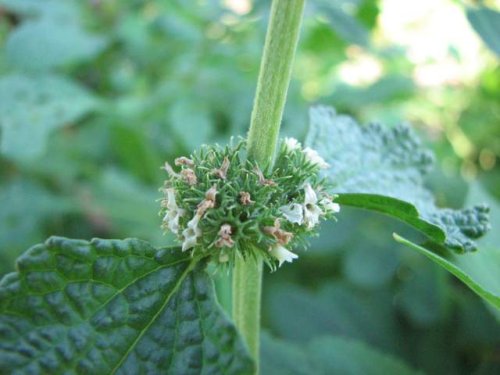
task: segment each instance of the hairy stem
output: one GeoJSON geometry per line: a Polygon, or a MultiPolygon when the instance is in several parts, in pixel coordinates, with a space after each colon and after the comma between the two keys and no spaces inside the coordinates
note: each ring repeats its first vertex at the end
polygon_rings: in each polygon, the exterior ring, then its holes
{"type": "Polygon", "coordinates": [[[304,5],[305,0],[273,0],[270,19],[262,58],[248,137],[248,157],[257,161],[263,170],[271,164],[275,150],[290,80],[293,62],[298,39],[304,5]]]}
{"type": "Polygon", "coordinates": [[[240,332],[243,336],[250,351],[255,361],[258,369],[259,346],[260,334],[260,306],[261,300],[262,270],[263,266],[261,260],[256,260],[252,258],[244,259],[236,258],[235,267],[233,273],[233,319],[240,332]]]}
{"type": "MultiPolygon", "coordinates": [[[[292,67],[297,44],[305,0],[273,0],[257,86],[248,138],[248,157],[258,162],[263,170],[271,166],[274,155],[291,75],[292,67]]],[[[262,261],[250,259],[237,259],[233,275],[233,318],[248,347],[256,362],[258,373],[259,361],[260,317],[262,274],[262,261]]]]}

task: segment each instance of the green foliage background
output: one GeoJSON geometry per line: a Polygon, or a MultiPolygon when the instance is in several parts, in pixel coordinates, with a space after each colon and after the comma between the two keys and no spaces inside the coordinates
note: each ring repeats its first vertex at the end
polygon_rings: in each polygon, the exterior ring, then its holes
{"type": "MultiPolygon", "coordinates": [[[[76,238],[111,238],[138,237],[163,247],[173,240],[161,234],[157,190],[165,176],[159,167],[205,142],[226,143],[230,136],[244,135],[248,125],[266,24],[268,1],[254,1],[245,13],[220,1],[59,0],[0,0],[0,273],[13,271],[14,259],[27,248],[53,234],[76,238]]],[[[263,348],[281,346],[280,339],[295,344],[282,352],[284,358],[298,351],[318,353],[316,346],[337,348],[346,339],[360,358],[370,358],[363,349],[366,344],[429,374],[493,374],[500,369],[500,326],[497,318],[470,290],[425,258],[392,241],[392,231],[416,238],[415,232],[388,218],[353,209],[343,209],[337,224],[327,224],[307,252],[299,251],[300,261],[265,276],[263,309],[264,327],[273,338],[266,336],[263,348]]],[[[485,2],[490,11],[471,3],[445,5],[458,8],[484,40],[480,71],[472,77],[425,86],[418,79],[419,64],[409,59],[407,47],[390,43],[381,36],[381,13],[386,2],[369,0],[309,1],[283,124],[283,134],[303,139],[307,129],[307,108],[314,103],[328,104],[365,122],[370,119],[394,125],[403,118],[411,121],[437,154],[437,167],[426,183],[439,198],[438,204],[459,208],[468,200],[496,205],[500,195],[500,78],[498,42],[500,34],[494,26],[496,2],[485,2]],[[368,83],[350,85],[340,68],[343,63],[357,61],[360,57],[376,59],[382,72],[368,83]]],[[[227,309],[230,303],[224,275],[217,274],[219,299],[227,309]]],[[[499,227],[492,229],[486,251],[500,251],[499,227]]],[[[451,42],[446,58],[460,62],[466,58],[451,42]]],[[[276,373],[276,363],[264,355],[263,371],[276,373]]],[[[304,371],[332,371],[308,368],[304,363],[304,371]]]]}

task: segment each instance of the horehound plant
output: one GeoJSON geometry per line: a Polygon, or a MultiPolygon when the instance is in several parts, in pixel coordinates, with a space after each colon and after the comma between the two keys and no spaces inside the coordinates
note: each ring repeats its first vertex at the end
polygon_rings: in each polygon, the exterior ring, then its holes
{"type": "Polygon", "coordinates": [[[176,234],[180,246],[158,249],[138,239],[85,241],[54,237],[28,250],[17,261],[17,271],[5,276],[0,284],[0,372],[7,374],[75,373],[82,374],[220,374],[250,374],[258,372],[261,288],[264,262],[272,270],[297,258],[322,219],[334,219],[342,204],[381,212],[402,220],[422,232],[440,255],[395,235],[396,239],[416,249],[453,273],[494,307],[500,309],[500,296],[469,275],[454,259],[454,254],[476,251],[475,240],[488,230],[488,210],[484,205],[462,210],[440,209],[422,182],[433,161],[407,126],[384,129],[379,125],[360,126],[349,117],[337,115],[332,108],[317,107],[312,110],[310,129],[304,146],[290,137],[277,142],[304,6],[304,0],[273,0],[248,137],[244,140],[232,141],[226,147],[206,145],[191,155],[177,158],[174,165],[164,164],[168,179],[162,188],[161,213],[163,230],[176,234]],[[233,324],[218,305],[210,277],[204,270],[209,262],[233,271],[233,324]]]}
{"type": "Polygon", "coordinates": [[[192,257],[208,257],[217,263],[233,268],[237,259],[263,261],[273,270],[284,262],[290,262],[298,256],[286,248],[303,247],[309,236],[316,233],[320,219],[329,219],[341,208],[333,201],[334,197],[327,192],[326,181],[319,178],[318,171],[328,165],[314,150],[307,148],[303,149],[298,141],[287,137],[282,143],[272,171],[265,174],[256,163],[242,156],[246,145],[245,140],[225,147],[206,146],[189,157],[180,157],[175,160],[178,172],[166,162],[165,167],[168,177],[162,190],[165,196],[161,203],[164,229],[176,235],[183,251],[189,251],[192,257]]]}

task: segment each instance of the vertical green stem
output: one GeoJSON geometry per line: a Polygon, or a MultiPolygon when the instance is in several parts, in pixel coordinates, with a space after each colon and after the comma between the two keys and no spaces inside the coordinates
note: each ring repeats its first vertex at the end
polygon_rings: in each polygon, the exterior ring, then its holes
{"type": "Polygon", "coordinates": [[[305,0],[273,0],[266,39],[262,58],[248,137],[248,155],[259,163],[262,169],[269,166],[274,155],[292,70],[293,62],[298,39],[305,0]]]}
{"type": "MultiPolygon", "coordinates": [[[[263,170],[271,166],[274,155],[291,75],[293,62],[298,40],[305,0],[273,0],[257,86],[248,139],[248,157],[256,161],[263,170]]],[[[233,275],[233,318],[257,364],[257,373],[259,364],[260,316],[262,276],[262,261],[247,260],[237,259],[233,275]]]]}
{"type": "Polygon", "coordinates": [[[260,313],[261,297],[262,275],[262,261],[251,258],[244,259],[236,258],[235,267],[233,273],[233,298],[232,302],[233,312],[233,318],[235,323],[246,342],[252,356],[256,362],[258,372],[259,345],[260,335],[260,313]]]}

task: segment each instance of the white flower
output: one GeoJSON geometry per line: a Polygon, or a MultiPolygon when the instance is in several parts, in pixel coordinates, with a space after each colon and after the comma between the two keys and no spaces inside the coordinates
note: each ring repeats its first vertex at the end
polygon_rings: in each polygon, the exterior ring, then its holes
{"type": "Polygon", "coordinates": [[[166,207],[167,209],[166,214],[163,219],[164,222],[166,222],[167,226],[172,233],[177,234],[179,229],[179,218],[184,215],[185,211],[184,209],[178,207],[176,203],[175,196],[175,190],[171,188],[166,189],[167,197],[167,203],[166,207]]]}
{"type": "Polygon", "coordinates": [[[305,197],[303,206],[303,210],[304,222],[309,229],[313,228],[317,224],[319,223],[319,216],[323,213],[319,206],[317,205],[318,201],[317,196],[315,192],[309,183],[307,183],[304,188],[305,193],[305,197]]]}
{"type": "Polygon", "coordinates": [[[229,261],[229,255],[225,253],[223,253],[221,252],[219,256],[219,261],[220,263],[224,263],[229,261]]]}
{"type": "Polygon", "coordinates": [[[286,137],[284,140],[284,144],[287,151],[293,151],[301,148],[301,144],[299,143],[297,139],[293,138],[286,137]]]}
{"type": "Polygon", "coordinates": [[[338,203],[332,202],[332,198],[328,197],[327,198],[323,198],[319,203],[324,209],[327,213],[329,212],[338,213],[340,210],[340,206],[338,203]]]}
{"type": "Polygon", "coordinates": [[[340,208],[338,204],[332,202],[330,198],[325,198],[320,202],[318,202],[318,198],[316,193],[308,182],[304,187],[305,196],[303,204],[293,203],[283,206],[279,208],[283,215],[289,222],[298,224],[300,225],[304,223],[308,229],[312,229],[319,221],[320,216],[324,214],[324,212],[319,205],[323,207],[325,211],[329,211],[338,212],[340,208]]]}
{"type": "Polygon", "coordinates": [[[303,206],[297,203],[292,203],[287,205],[286,205],[279,208],[283,215],[289,222],[293,223],[302,224],[303,222],[303,206]]]}
{"type": "Polygon", "coordinates": [[[197,238],[201,236],[202,232],[198,227],[200,216],[196,215],[187,223],[187,227],[183,230],[182,235],[184,239],[182,246],[182,251],[185,251],[195,246],[197,242],[197,238]]]}
{"type": "Polygon", "coordinates": [[[313,164],[315,164],[320,168],[324,169],[329,167],[329,164],[319,155],[317,151],[312,149],[308,147],[306,147],[303,151],[305,155],[309,162],[313,164]]]}
{"type": "Polygon", "coordinates": [[[284,247],[278,244],[277,244],[270,249],[270,254],[278,260],[280,266],[285,262],[290,262],[290,264],[293,260],[298,258],[298,255],[288,250],[284,247]]]}

